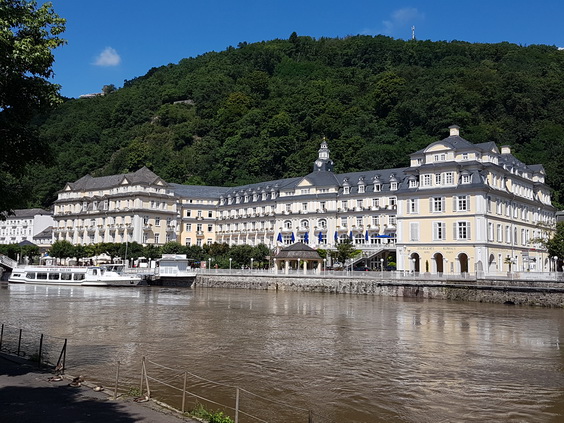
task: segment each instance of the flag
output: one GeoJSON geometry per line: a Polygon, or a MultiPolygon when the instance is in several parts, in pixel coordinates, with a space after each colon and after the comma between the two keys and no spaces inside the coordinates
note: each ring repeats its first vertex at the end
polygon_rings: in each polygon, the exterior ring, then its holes
{"type": "Polygon", "coordinates": [[[322,243],[323,241],[323,233],[321,232],[319,232],[318,239],[319,243],[322,243]]]}
{"type": "Polygon", "coordinates": [[[291,234],[291,241],[292,243],[295,242],[295,237],[293,231],[291,234]]]}
{"type": "Polygon", "coordinates": [[[353,238],[353,233],[351,230],[349,236],[350,240],[354,239],[353,238]]]}
{"type": "Polygon", "coordinates": [[[307,231],[304,236],[304,243],[308,244],[309,242],[309,235],[307,231]]]}
{"type": "Polygon", "coordinates": [[[365,241],[369,241],[369,235],[368,231],[366,231],[365,236],[365,241]]]}
{"type": "Polygon", "coordinates": [[[336,230],[334,236],[335,242],[339,241],[338,240],[338,233],[336,230]]]}
{"type": "Polygon", "coordinates": [[[280,232],[277,238],[277,241],[281,243],[283,242],[282,234],[280,232]]]}

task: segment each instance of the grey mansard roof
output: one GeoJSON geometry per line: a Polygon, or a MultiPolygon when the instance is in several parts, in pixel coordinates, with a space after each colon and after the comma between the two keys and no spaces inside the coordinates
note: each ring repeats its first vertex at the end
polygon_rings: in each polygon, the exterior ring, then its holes
{"type": "Polygon", "coordinates": [[[171,183],[168,185],[172,188],[176,195],[182,198],[201,198],[218,199],[218,198],[233,188],[210,186],[186,185],[171,183]]]}
{"type": "Polygon", "coordinates": [[[114,175],[99,177],[92,177],[91,175],[87,175],[72,183],[67,183],[67,186],[76,191],[88,191],[106,189],[121,186],[126,181],[131,185],[151,185],[160,182],[162,186],[167,186],[169,185],[158,176],[146,167],[142,167],[142,168],[132,173],[114,175]]]}
{"type": "Polygon", "coordinates": [[[34,208],[30,209],[17,209],[13,210],[14,214],[8,215],[8,218],[33,218],[34,216],[41,215],[52,215],[53,213],[49,211],[43,209],[37,208],[34,208]]]}

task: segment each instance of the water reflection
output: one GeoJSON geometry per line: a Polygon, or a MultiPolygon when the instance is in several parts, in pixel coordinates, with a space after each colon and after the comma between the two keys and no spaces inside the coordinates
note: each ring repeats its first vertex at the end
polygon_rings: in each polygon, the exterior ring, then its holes
{"type": "MultiPolygon", "coordinates": [[[[4,324],[37,329],[56,337],[69,338],[69,360],[93,374],[111,373],[117,359],[137,373],[141,356],[147,356],[167,366],[191,371],[207,378],[243,388],[294,406],[316,411],[336,422],[518,421],[539,422],[557,421],[563,411],[563,359],[559,342],[563,318],[563,310],[513,307],[456,302],[407,300],[379,297],[215,289],[177,289],[155,288],[127,289],[11,285],[9,289],[0,291],[0,307],[4,324]]],[[[275,409],[265,404],[262,411],[264,420],[287,422],[298,421],[291,409],[275,409]]],[[[226,400],[232,401],[232,393],[225,392],[226,400]]]]}

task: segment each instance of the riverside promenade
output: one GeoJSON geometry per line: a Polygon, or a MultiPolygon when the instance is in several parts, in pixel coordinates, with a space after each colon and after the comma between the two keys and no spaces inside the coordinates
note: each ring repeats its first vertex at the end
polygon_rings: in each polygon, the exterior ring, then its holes
{"type": "Polygon", "coordinates": [[[133,398],[120,398],[113,400],[110,392],[95,392],[92,386],[88,386],[88,380],[78,388],[69,386],[70,380],[66,378],[59,382],[48,381],[53,374],[46,371],[41,371],[25,360],[12,356],[0,354],[0,420],[4,423],[16,423],[87,422],[101,422],[126,423],[137,422],[172,423],[187,422],[196,423],[198,421],[184,417],[180,414],[162,407],[151,400],[143,403],[134,402],[133,398]]]}

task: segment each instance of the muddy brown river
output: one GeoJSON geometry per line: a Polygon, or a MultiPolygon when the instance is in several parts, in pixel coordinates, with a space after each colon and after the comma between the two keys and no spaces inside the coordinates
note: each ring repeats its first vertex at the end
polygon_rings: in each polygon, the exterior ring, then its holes
{"type": "MultiPolygon", "coordinates": [[[[68,338],[68,373],[80,373],[95,381],[112,387],[119,360],[121,390],[140,386],[141,360],[145,356],[148,379],[154,396],[180,407],[185,371],[190,392],[228,407],[234,407],[236,387],[240,387],[240,423],[261,421],[306,423],[311,413],[314,422],[362,423],[393,422],[564,422],[564,351],[559,343],[564,322],[564,310],[470,303],[363,296],[197,288],[193,289],[144,288],[128,289],[3,285],[0,291],[0,322],[11,328],[22,328],[25,334],[44,333],[50,360],[57,358],[63,338],[68,338]]],[[[197,397],[189,395],[186,401],[191,407],[197,397]]],[[[213,409],[221,406],[198,399],[213,409]]]]}

